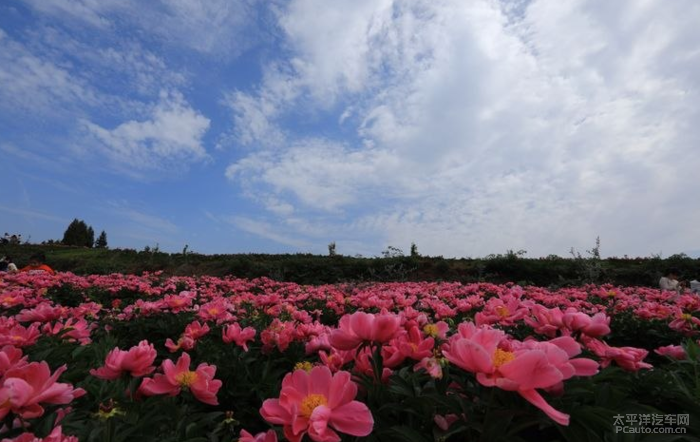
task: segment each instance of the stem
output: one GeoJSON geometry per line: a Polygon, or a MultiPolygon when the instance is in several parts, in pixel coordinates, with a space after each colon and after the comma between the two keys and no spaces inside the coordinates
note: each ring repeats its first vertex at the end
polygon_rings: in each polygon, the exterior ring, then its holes
{"type": "Polygon", "coordinates": [[[493,402],[494,401],[495,389],[494,387],[491,387],[491,391],[489,396],[489,400],[487,406],[486,416],[485,416],[483,429],[479,440],[482,441],[488,440],[485,437],[486,430],[489,428],[489,423],[491,419],[493,402]]]}

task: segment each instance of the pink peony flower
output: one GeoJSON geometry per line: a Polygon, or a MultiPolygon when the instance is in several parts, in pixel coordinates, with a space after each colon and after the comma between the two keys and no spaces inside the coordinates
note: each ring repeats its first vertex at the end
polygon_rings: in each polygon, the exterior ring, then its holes
{"type": "Polygon", "coordinates": [[[601,358],[601,367],[606,368],[613,360],[622,368],[629,371],[637,371],[643,368],[648,369],[654,367],[650,364],[642,362],[644,358],[648,355],[648,351],[643,349],[628,347],[610,347],[608,344],[596,339],[589,339],[585,341],[586,347],[590,350],[597,356],[601,358]]]}
{"type": "Polygon", "coordinates": [[[32,433],[25,433],[12,439],[5,438],[0,442],[78,442],[78,438],[74,436],[64,435],[62,432],[62,426],[58,426],[53,429],[49,435],[44,438],[37,437],[32,433]]]}
{"type": "Polygon", "coordinates": [[[240,430],[240,436],[237,442],[277,442],[278,440],[277,435],[274,430],[269,430],[266,432],[261,432],[254,436],[246,430],[240,430]]]}
{"type": "Polygon", "coordinates": [[[551,407],[536,390],[540,389],[560,388],[563,381],[575,375],[588,376],[597,373],[597,362],[586,359],[569,359],[581,353],[580,345],[571,337],[561,337],[548,342],[529,341],[521,342],[507,340],[503,332],[487,328],[477,328],[469,324],[458,329],[459,333],[451,338],[443,353],[448,360],[461,368],[476,374],[477,381],[485,386],[493,386],[510,391],[516,391],[524,398],[543,411],[556,422],[562,425],[568,425],[569,416],[551,407]]]}
{"type": "Polygon", "coordinates": [[[180,393],[183,388],[188,388],[199,401],[212,405],[219,405],[216,395],[222,384],[221,380],[213,379],[217,370],[215,366],[202,363],[193,371],[189,370],[191,360],[189,354],[183,352],[175,365],[170,359],[163,361],[162,366],[163,374],[158,373],[152,378],[144,378],[138,391],[147,396],[166,394],[174,396],[180,393]]]}
{"type": "Polygon", "coordinates": [[[533,328],[535,332],[553,338],[556,336],[557,331],[563,327],[563,321],[562,323],[563,314],[559,308],[555,308],[549,309],[539,304],[532,305],[531,311],[532,317],[525,317],[524,322],[533,328]]]}
{"type": "Polygon", "coordinates": [[[135,377],[139,377],[147,375],[155,370],[153,363],[157,355],[156,349],[155,351],[153,344],[149,344],[147,340],[143,340],[137,345],[126,351],[115,348],[109,352],[106,358],[104,366],[97,369],[90,370],[90,374],[101,379],[112,380],[119,378],[124,372],[128,372],[135,377]]]}
{"type": "Polygon", "coordinates": [[[433,354],[434,340],[431,336],[424,339],[418,327],[410,327],[407,332],[398,339],[398,348],[403,356],[411,359],[419,361],[433,354]]]}
{"type": "Polygon", "coordinates": [[[66,369],[65,365],[59,368],[52,375],[47,363],[43,361],[39,363],[35,362],[22,366],[16,366],[8,370],[3,377],[0,387],[0,420],[4,418],[8,413],[12,412],[24,419],[38,417],[44,414],[44,410],[41,404],[68,404],[74,399],[85,394],[84,390],[80,388],[74,389],[71,384],[55,382],[66,369]]]}
{"type": "Polygon", "coordinates": [[[241,330],[241,326],[237,323],[235,323],[225,327],[223,331],[223,341],[228,344],[234,342],[246,352],[249,350],[246,342],[253,341],[257,331],[252,327],[247,327],[241,330]]]}
{"type": "Polygon", "coordinates": [[[39,328],[38,324],[35,323],[26,328],[19,324],[15,325],[0,335],[0,345],[13,345],[17,347],[24,347],[34,345],[40,336],[39,328]]]}
{"type": "Polygon", "coordinates": [[[286,375],[283,381],[279,399],[266,399],[260,411],[263,418],[273,424],[283,425],[285,437],[291,442],[299,442],[307,432],[312,440],[318,442],[337,442],[341,440],[337,432],[355,436],[368,436],[372,431],[374,422],[370,411],[366,405],[354,399],[357,393],[357,386],[351,379],[350,373],[341,371],[333,375],[327,367],[316,367],[309,372],[300,369],[286,375]]]}
{"type": "Polygon", "coordinates": [[[667,346],[663,346],[658,348],[654,350],[655,353],[660,355],[669,357],[678,360],[685,360],[687,357],[686,353],[683,347],[678,345],[669,345],[667,346]]]}
{"type": "Polygon", "coordinates": [[[332,331],[330,341],[332,346],[340,350],[351,350],[356,348],[365,342],[385,343],[391,340],[399,331],[401,320],[399,316],[387,313],[376,314],[378,315],[362,312],[356,312],[350,315],[345,315],[340,319],[338,329],[332,331]]]}
{"type": "Polygon", "coordinates": [[[441,379],[443,375],[442,364],[441,366],[440,361],[433,357],[424,357],[421,361],[414,365],[414,372],[420,369],[424,369],[430,376],[436,379],[441,379]]]}
{"type": "Polygon", "coordinates": [[[0,350],[0,377],[2,377],[9,369],[17,367],[18,368],[27,365],[27,357],[23,356],[22,350],[10,345],[5,345],[0,350]]]}

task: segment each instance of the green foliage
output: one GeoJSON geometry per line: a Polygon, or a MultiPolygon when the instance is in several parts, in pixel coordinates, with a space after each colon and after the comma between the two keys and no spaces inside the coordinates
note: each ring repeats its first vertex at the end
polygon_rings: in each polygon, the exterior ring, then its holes
{"type": "Polygon", "coordinates": [[[76,217],[69,225],[64,233],[62,243],[66,245],[88,247],[92,248],[95,242],[93,227],[87,225],[83,220],[78,220],[76,217]]]}
{"type": "Polygon", "coordinates": [[[98,248],[107,248],[108,245],[106,232],[103,230],[95,242],[95,247],[98,248]]]}
{"type": "Polygon", "coordinates": [[[70,271],[77,274],[142,273],[162,270],[169,275],[205,275],[220,276],[231,275],[244,278],[273,277],[277,280],[307,284],[321,284],[368,280],[391,281],[444,281],[505,283],[510,282],[547,287],[579,286],[590,280],[624,286],[643,286],[658,287],[658,280],[668,267],[679,268],[681,279],[688,280],[700,277],[700,259],[678,256],[663,259],[659,257],[643,258],[616,258],[570,257],[525,258],[520,251],[474,259],[446,259],[442,257],[413,256],[399,256],[398,252],[387,250],[388,254],[394,253],[398,256],[368,258],[337,255],[333,257],[305,254],[267,255],[262,254],[204,255],[191,252],[168,254],[149,247],[148,252],[125,249],[86,249],[82,247],[59,245],[0,245],[0,255],[11,255],[18,264],[25,263],[32,254],[42,252],[46,255],[48,264],[58,271],[70,271]]]}

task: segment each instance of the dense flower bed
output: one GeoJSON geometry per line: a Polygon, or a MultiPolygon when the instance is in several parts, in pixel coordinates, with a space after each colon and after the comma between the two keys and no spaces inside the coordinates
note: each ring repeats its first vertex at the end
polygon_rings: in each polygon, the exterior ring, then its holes
{"type": "Polygon", "coordinates": [[[163,277],[159,274],[86,276],[61,273],[53,277],[45,274],[0,274],[0,439],[24,441],[124,441],[129,440],[190,441],[363,440],[381,441],[522,440],[615,440],[615,416],[687,414],[690,418],[664,440],[687,440],[700,429],[700,365],[697,341],[700,324],[700,296],[641,288],[596,286],[557,290],[511,285],[440,283],[378,283],[307,286],[261,279],[163,277]]]}

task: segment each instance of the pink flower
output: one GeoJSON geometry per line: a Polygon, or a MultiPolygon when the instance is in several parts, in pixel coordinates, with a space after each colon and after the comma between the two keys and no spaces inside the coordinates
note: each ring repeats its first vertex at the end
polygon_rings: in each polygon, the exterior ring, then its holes
{"type": "Polygon", "coordinates": [[[30,346],[36,343],[40,335],[38,324],[35,323],[26,328],[18,324],[0,334],[0,345],[13,345],[17,347],[23,347],[30,346]]]}
{"type": "Polygon", "coordinates": [[[130,372],[132,376],[139,377],[147,375],[154,371],[155,367],[152,365],[157,355],[156,349],[155,351],[153,344],[149,344],[147,340],[143,340],[137,345],[126,351],[115,348],[109,352],[106,358],[104,366],[97,369],[90,370],[90,374],[101,379],[112,380],[119,378],[123,372],[130,372]]]}
{"type": "Polygon", "coordinates": [[[434,339],[431,337],[424,339],[418,327],[412,327],[408,329],[407,333],[398,338],[398,347],[402,355],[413,360],[421,360],[432,355],[434,344],[434,339]]]}
{"type": "Polygon", "coordinates": [[[18,368],[27,365],[27,357],[22,355],[22,350],[10,345],[5,345],[0,350],[0,377],[2,377],[9,369],[17,367],[18,368]]]}
{"type": "Polygon", "coordinates": [[[195,341],[199,339],[209,333],[210,329],[209,325],[205,323],[203,325],[198,321],[194,321],[187,325],[183,334],[185,336],[191,337],[195,341]]]}
{"type": "Polygon", "coordinates": [[[578,311],[574,308],[568,308],[563,316],[563,324],[569,329],[573,331],[579,331],[591,337],[600,337],[610,333],[609,322],[610,324],[610,318],[603,312],[596,313],[593,317],[591,317],[584,313],[578,311]]]}
{"type": "Polygon", "coordinates": [[[516,391],[524,398],[543,411],[551,418],[562,425],[568,425],[569,416],[553,408],[542,398],[537,389],[556,389],[561,387],[563,381],[575,375],[588,376],[597,373],[597,362],[586,359],[569,359],[581,353],[580,345],[571,337],[561,337],[548,342],[529,341],[521,342],[507,340],[503,332],[487,328],[477,328],[467,325],[459,328],[459,334],[452,337],[443,353],[449,361],[466,370],[475,373],[478,382],[485,386],[493,386],[510,391],[516,391]]]}
{"type": "Polygon", "coordinates": [[[686,353],[683,347],[678,345],[670,345],[664,346],[658,348],[653,351],[660,355],[669,357],[678,360],[685,360],[687,357],[686,353]]]}
{"type": "Polygon", "coordinates": [[[186,351],[194,349],[195,344],[195,340],[191,337],[183,334],[178,340],[176,344],[169,338],[166,339],[165,346],[171,353],[173,353],[181,349],[186,351]]]}
{"type": "Polygon", "coordinates": [[[425,357],[418,363],[414,365],[414,372],[422,368],[432,377],[436,379],[441,379],[443,375],[442,365],[440,363],[436,358],[432,357],[425,357]]]}
{"type": "Polygon", "coordinates": [[[238,442],[277,442],[278,440],[277,435],[274,430],[269,430],[266,432],[261,432],[254,436],[246,430],[241,430],[240,435],[238,442]]]}
{"type": "Polygon", "coordinates": [[[622,368],[629,371],[637,371],[643,368],[650,368],[654,367],[650,364],[642,362],[649,352],[643,349],[628,347],[610,347],[608,344],[596,339],[589,339],[585,341],[586,347],[599,357],[601,358],[601,367],[606,368],[613,360],[622,368]]]}
{"type": "Polygon", "coordinates": [[[391,340],[398,333],[401,321],[399,316],[387,313],[376,314],[371,314],[363,312],[356,312],[350,315],[345,315],[340,319],[338,329],[332,331],[330,341],[332,346],[341,350],[351,350],[356,348],[366,342],[385,343],[391,340]]]}
{"type": "Polygon", "coordinates": [[[49,435],[44,438],[40,438],[36,436],[32,433],[25,433],[12,439],[5,438],[0,442],[78,442],[78,438],[74,436],[69,436],[62,433],[62,426],[58,426],[53,429],[49,435]]]}
{"type": "Polygon", "coordinates": [[[200,364],[194,371],[189,370],[191,360],[189,354],[183,352],[175,365],[170,359],[163,361],[162,366],[163,374],[157,374],[152,378],[144,378],[138,391],[147,396],[166,394],[174,396],[180,393],[183,388],[188,388],[199,401],[212,405],[219,405],[216,395],[222,384],[220,380],[214,379],[217,367],[204,363],[200,364]]]}
{"type": "Polygon", "coordinates": [[[46,323],[42,328],[42,332],[46,335],[52,336],[62,334],[62,337],[70,342],[78,342],[82,345],[88,345],[91,341],[90,334],[93,329],[97,328],[97,324],[90,324],[84,319],[68,318],[65,323],[57,322],[53,325],[46,323]]]}
{"type": "Polygon", "coordinates": [[[434,417],[434,421],[438,427],[443,431],[447,431],[452,424],[460,419],[458,415],[454,414],[449,414],[444,416],[437,414],[434,417]]]}
{"type": "Polygon", "coordinates": [[[38,417],[44,414],[44,410],[41,404],[68,404],[75,398],[82,396],[85,392],[82,388],[73,389],[71,384],[55,382],[66,369],[64,365],[51,374],[48,364],[43,361],[39,363],[35,362],[19,367],[12,368],[5,373],[0,388],[0,420],[4,418],[10,411],[25,419],[38,417]]]}
{"type": "Polygon", "coordinates": [[[353,360],[355,355],[353,351],[348,351],[338,350],[332,349],[329,354],[322,350],[318,353],[322,363],[330,369],[334,373],[338,371],[345,365],[353,360]]]}
{"type": "Polygon", "coordinates": [[[263,418],[273,424],[283,425],[285,437],[291,442],[299,442],[307,432],[312,440],[318,442],[337,442],[341,440],[337,432],[355,436],[368,436],[372,431],[374,423],[371,413],[365,404],[354,400],[357,393],[357,386],[351,379],[350,373],[341,371],[333,375],[327,367],[316,367],[309,372],[300,369],[288,374],[283,380],[279,399],[266,399],[260,411],[263,418]]]}
{"type": "Polygon", "coordinates": [[[253,341],[257,331],[252,327],[247,327],[241,330],[241,326],[237,323],[235,323],[225,327],[223,331],[223,341],[228,344],[234,342],[246,352],[249,350],[246,342],[253,341]]]}
{"type": "Polygon", "coordinates": [[[563,327],[563,321],[562,323],[563,314],[559,308],[555,308],[549,309],[539,304],[532,305],[531,312],[534,317],[525,317],[524,322],[533,328],[535,332],[553,338],[556,336],[557,331],[563,327]]]}

